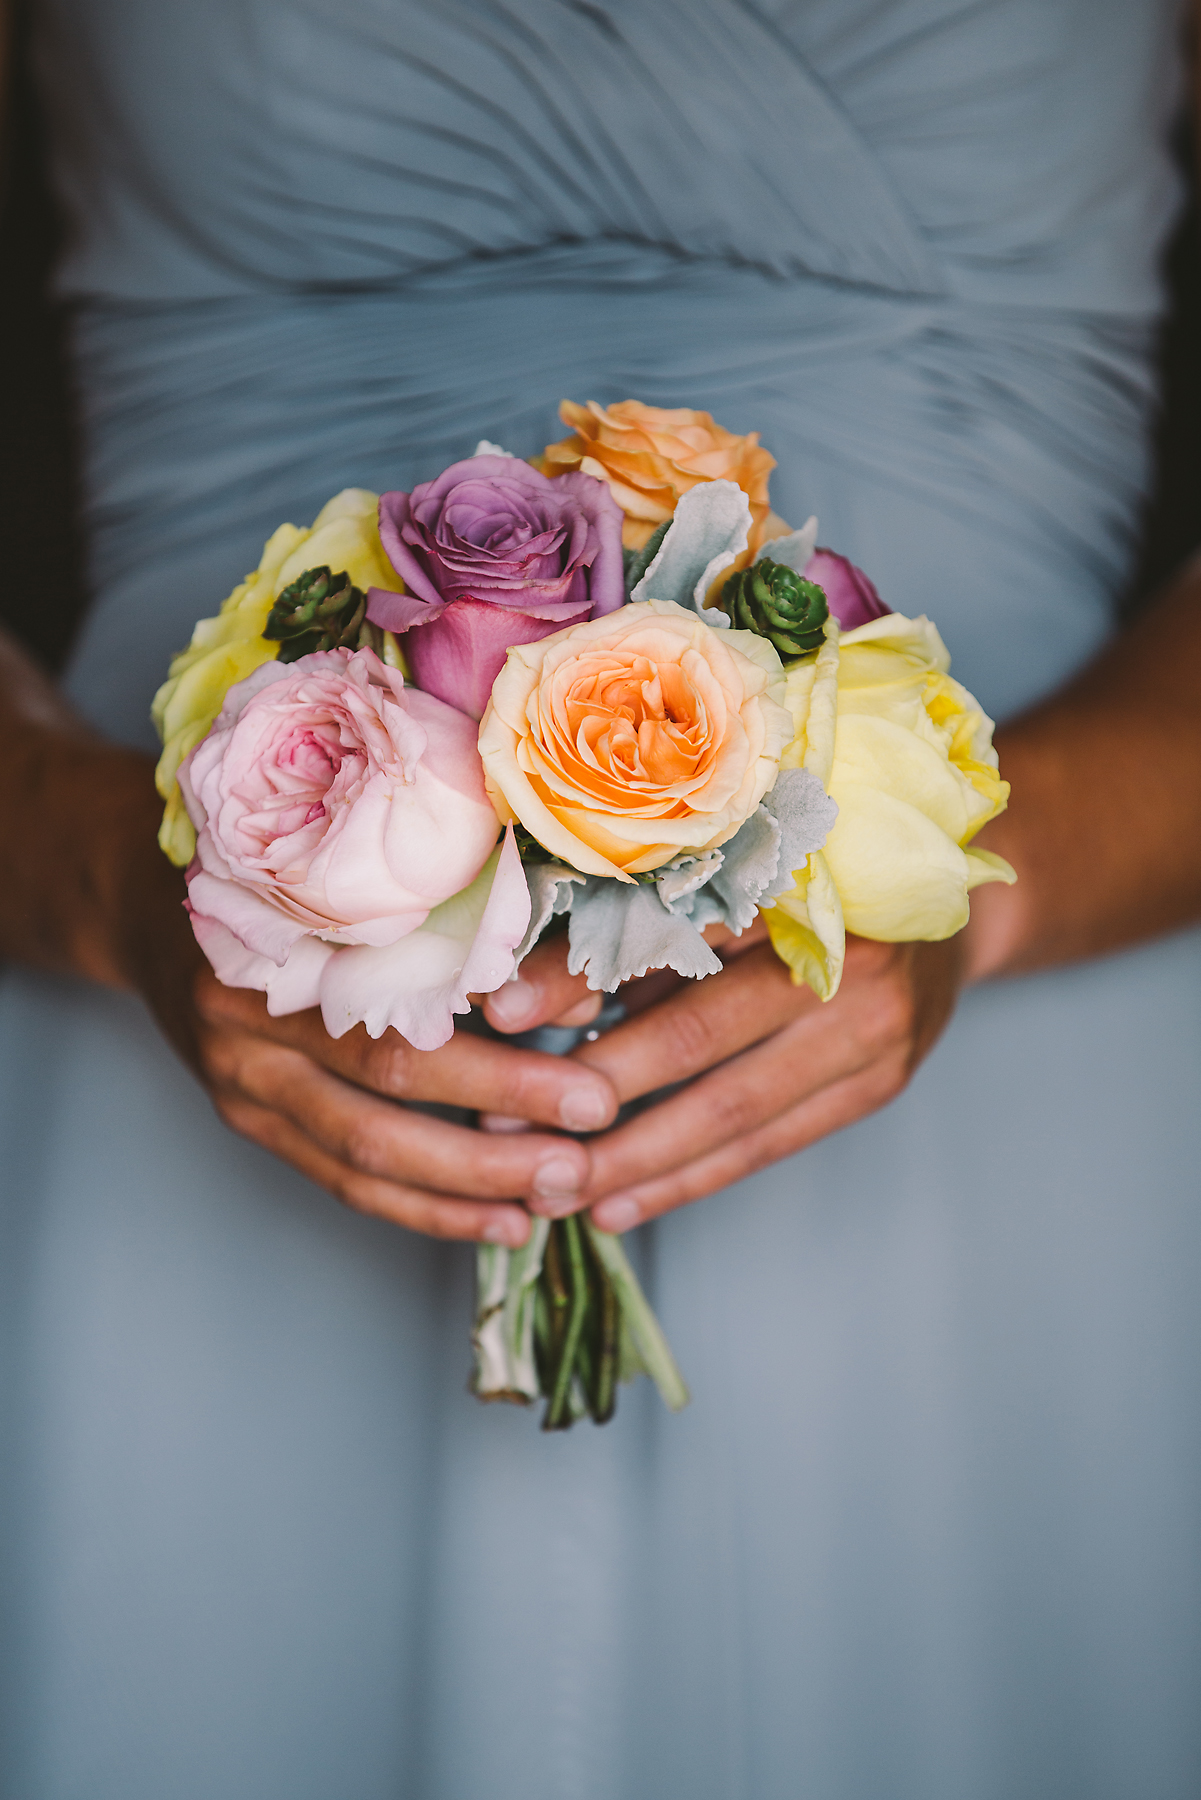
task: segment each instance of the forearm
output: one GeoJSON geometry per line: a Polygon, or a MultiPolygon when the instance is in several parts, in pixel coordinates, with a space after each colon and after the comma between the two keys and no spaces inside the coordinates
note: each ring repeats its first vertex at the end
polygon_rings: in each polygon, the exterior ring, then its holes
{"type": "Polygon", "coordinates": [[[1201,919],[1201,558],[1184,571],[1164,597],[1114,640],[1070,685],[996,733],[1002,771],[1013,785],[1010,809],[980,834],[980,844],[1007,857],[1019,874],[1014,888],[986,887],[973,894],[968,941],[971,978],[1023,972],[1108,952],[1201,919]]]}
{"type": "Polygon", "coordinates": [[[153,786],[153,764],[148,756],[105,742],[78,717],[42,672],[9,635],[0,633],[0,743],[8,776],[0,806],[0,957],[58,970],[76,972],[110,985],[129,986],[136,956],[136,919],[178,904],[182,886],[157,849],[155,838],[160,807],[153,786]]]}

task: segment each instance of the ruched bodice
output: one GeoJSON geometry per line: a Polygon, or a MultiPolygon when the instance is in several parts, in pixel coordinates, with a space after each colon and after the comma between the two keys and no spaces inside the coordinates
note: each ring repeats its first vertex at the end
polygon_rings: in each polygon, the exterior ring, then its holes
{"type": "Polygon", "coordinates": [[[1172,4],[1133,9],[1122,0],[1014,0],[986,6],[943,0],[889,7],[841,0],[643,0],[432,3],[416,0],[217,0],[184,16],[142,0],[45,0],[39,45],[55,125],[56,167],[74,227],[59,286],[70,296],[175,299],[387,285],[471,257],[485,286],[491,259],[601,240],[895,293],[1144,313],[1157,302],[1153,253],[1175,194],[1163,133],[1176,101],[1172,4]]]}
{"type": "MultiPolygon", "coordinates": [[[[1191,1431],[1199,1390],[1201,943],[1193,936],[969,996],[915,1084],[889,1110],[640,1233],[635,1250],[696,1399],[678,1419],[634,1389],[609,1427],[545,1439],[531,1419],[465,1394],[471,1255],[356,1218],[222,1127],[134,1001],[11,971],[0,986],[0,1266],[18,1300],[0,1319],[15,1340],[0,1466],[13,1519],[0,1641],[14,1700],[0,1789],[48,1800],[844,1800],[1192,1800],[1201,1787],[1196,1727],[1201,1483],[1191,1431]]],[[[1179,90],[1174,0],[180,0],[36,0],[36,47],[68,233],[57,286],[71,304],[93,603],[68,675],[76,702],[108,732],[151,745],[148,705],[169,658],[287,520],[305,524],[342,485],[409,488],[488,438],[527,456],[558,435],[561,398],[701,406],[773,451],[772,503],[865,566],[894,608],[937,618],[959,674],[998,716],[1051,689],[1105,638],[1128,571],[1147,479],[1160,249],[1177,197],[1165,136],[1179,90]]]]}
{"type": "Polygon", "coordinates": [[[931,495],[1005,576],[1010,627],[1001,643],[977,597],[956,584],[935,603],[966,677],[1001,714],[1053,684],[1103,636],[1128,557],[1145,477],[1150,351],[1158,304],[1156,252],[1177,195],[1163,137],[1176,94],[1172,6],[1054,4],[751,5],[742,0],[440,5],[227,0],[170,18],[139,0],[44,0],[38,38],[70,231],[58,285],[77,302],[77,350],[89,455],[88,512],[96,588],[84,703],[107,728],[144,738],[146,684],[190,626],[186,605],[134,608],[121,581],[159,540],[222,588],[278,517],[316,511],[332,484],[408,485],[461,453],[483,429],[527,456],[547,441],[562,396],[716,406],[734,429],[759,429],[780,460],[774,503],[787,516],[819,511],[824,530],[888,572],[890,599],[910,612],[935,604],[922,538],[865,498],[881,484],[920,511],[931,495]],[[1015,514],[1040,533],[1039,555],[1013,568],[1015,514]]]}

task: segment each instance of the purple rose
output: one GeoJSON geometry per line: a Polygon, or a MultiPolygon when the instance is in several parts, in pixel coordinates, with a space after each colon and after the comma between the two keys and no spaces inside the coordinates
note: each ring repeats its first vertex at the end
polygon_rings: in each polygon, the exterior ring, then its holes
{"type": "Polygon", "coordinates": [[[371,588],[367,617],[383,629],[406,634],[405,652],[417,686],[474,717],[481,717],[509,647],[552,635],[566,625],[618,609],[625,601],[622,560],[622,513],[605,483],[577,471],[551,479],[512,457],[483,455],[455,463],[432,482],[382,496],[379,508],[380,535],[386,553],[406,587],[404,595],[371,588]]]}
{"type": "Polygon", "coordinates": [[[892,610],[884,604],[869,577],[845,557],[827,549],[818,547],[803,571],[804,577],[820,585],[825,592],[830,614],[837,619],[842,631],[850,631],[874,619],[888,615],[892,610]]]}

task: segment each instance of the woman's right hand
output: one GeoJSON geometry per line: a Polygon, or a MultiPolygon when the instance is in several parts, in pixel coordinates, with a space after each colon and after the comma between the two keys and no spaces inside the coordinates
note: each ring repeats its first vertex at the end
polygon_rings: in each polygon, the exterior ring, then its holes
{"type": "Polygon", "coordinates": [[[317,1010],[273,1019],[261,993],[222,986],[204,964],[192,975],[190,997],[193,1063],[223,1120],[235,1131],[264,1146],[353,1208],[432,1235],[518,1245],[529,1235],[529,1214],[519,1202],[536,1195],[545,1200],[584,1193],[591,1176],[587,1145],[554,1131],[594,1131],[612,1122],[618,1106],[607,1078],[573,1061],[519,1049],[461,1031],[436,1052],[416,1051],[391,1029],[374,1042],[360,1025],[337,1041],[328,1036],[317,1010]],[[407,1102],[433,1102],[532,1121],[534,1129],[500,1134],[465,1127],[409,1109],[407,1102]]]}
{"type": "Polygon", "coordinates": [[[518,1246],[528,1237],[530,1219],[522,1202],[533,1197],[551,1205],[584,1192],[592,1175],[587,1145],[558,1132],[598,1130],[613,1121],[619,1103],[607,1077],[575,1062],[521,1049],[462,1031],[433,1053],[416,1051],[392,1029],[373,1041],[361,1025],[335,1041],[327,1032],[317,1009],[273,1019],[260,992],[223,986],[213,975],[196,944],[183,909],[184,883],[156,849],[147,863],[144,840],[131,849],[130,866],[144,862],[141,879],[128,883],[121,919],[125,966],[165,1031],[201,1080],[222,1120],[237,1133],[268,1149],[352,1208],[431,1235],[518,1246]],[[494,1134],[411,1110],[413,1102],[439,1104],[531,1121],[534,1129],[494,1134]]]}
{"type": "Polygon", "coordinates": [[[392,1031],[374,1043],[361,1027],[334,1041],[315,1012],[271,1019],[261,993],[222,987],[207,968],[184,913],[185,882],[156,847],[161,803],[154,791],[152,758],[101,740],[74,712],[15,641],[0,632],[0,749],[8,771],[0,830],[0,956],[140,992],[177,1050],[195,1071],[224,1121],[355,1208],[434,1235],[519,1245],[529,1235],[529,1216],[521,1202],[534,1195],[578,1195],[590,1181],[590,1151],[564,1131],[595,1131],[613,1121],[618,1101],[606,1076],[581,1065],[459,1032],[439,1052],[417,1053],[392,1031]],[[534,1129],[513,1134],[483,1132],[411,1111],[403,1102],[431,1102],[534,1122],[534,1129]]]}

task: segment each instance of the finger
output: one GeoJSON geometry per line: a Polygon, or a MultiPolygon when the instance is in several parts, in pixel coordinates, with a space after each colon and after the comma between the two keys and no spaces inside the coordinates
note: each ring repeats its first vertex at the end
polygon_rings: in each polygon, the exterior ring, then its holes
{"type": "Polygon", "coordinates": [[[623,1191],[659,1174],[666,1174],[757,1129],[816,1093],[877,1063],[890,1064],[899,1057],[902,1071],[912,1066],[913,1007],[904,985],[875,979],[846,992],[837,1009],[809,1008],[789,1025],[622,1126],[591,1140],[594,1196],[623,1191]]]}
{"type": "Polygon", "coordinates": [[[769,944],[748,951],[730,967],[703,981],[685,983],[666,999],[576,1051],[572,1059],[604,1074],[622,1102],[692,1077],[724,1061],[800,1016],[816,1014],[821,1004],[807,988],[797,988],[769,944]]]}
{"type": "Polygon", "coordinates": [[[435,1051],[418,1051],[392,1029],[373,1041],[361,1025],[339,1039],[330,1038],[316,1009],[273,1019],[267,1012],[263,994],[225,986],[211,977],[197,983],[196,1003],[205,1021],[216,1028],[231,1026],[297,1050],[340,1077],[388,1098],[439,1103],[527,1118],[535,1123],[575,1131],[595,1131],[610,1123],[617,1111],[617,1098],[604,1075],[564,1059],[516,1048],[459,1029],[448,1043],[435,1051]]]}
{"type": "MultiPolygon", "coordinates": [[[[568,940],[562,933],[537,945],[522,963],[520,974],[486,997],[483,1010],[493,1027],[504,1032],[524,1031],[545,1023],[572,1025],[590,1023],[602,1007],[604,995],[587,988],[585,975],[570,975],[567,970],[568,940]]],[[[738,938],[726,926],[706,926],[703,936],[725,957],[734,959],[767,939],[767,928],[759,915],[750,927],[738,938]]],[[[640,1010],[680,981],[672,971],[664,970],[622,987],[623,999],[631,1011],[640,1010]]]]}
{"type": "Polygon", "coordinates": [[[903,1058],[897,1057],[835,1082],[770,1121],[729,1141],[718,1149],[648,1181],[642,1181],[608,1195],[590,1209],[593,1222],[601,1230],[618,1233],[722,1189],[792,1154],[889,1103],[905,1084],[906,1074],[903,1058]]]}
{"type": "Polygon", "coordinates": [[[231,1128],[275,1154],[352,1209],[383,1218],[409,1229],[440,1238],[481,1241],[519,1247],[529,1235],[529,1218],[523,1209],[510,1205],[492,1205],[424,1191],[354,1171],[315,1144],[302,1130],[278,1113],[240,1096],[217,1096],[217,1112],[231,1128]]]}
{"type": "Polygon", "coordinates": [[[505,1032],[524,1031],[549,1022],[586,1023],[599,1011],[604,996],[589,989],[584,974],[570,975],[567,970],[568,944],[566,934],[559,933],[537,945],[523,961],[518,975],[487,996],[484,1005],[485,1016],[495,1029],[505,1032]]]}
{"type": "Polygon", "coordinates": [[[341,1165],[357,1173],[432,1190],[486,1200],[515,1199],[535,1194],[550,1209],[570,1210],[588,1181],[590,1152],[574,1139],[533,1132],[502,1137],[465,1129],[382,1100],[335,1077],[302,1054],[249,1034],[226,1034],[222,1041],[209,1047],[206,1063],[210,1077],[223,1093],[238,1095],[280,1114],[341,1165]]]}

